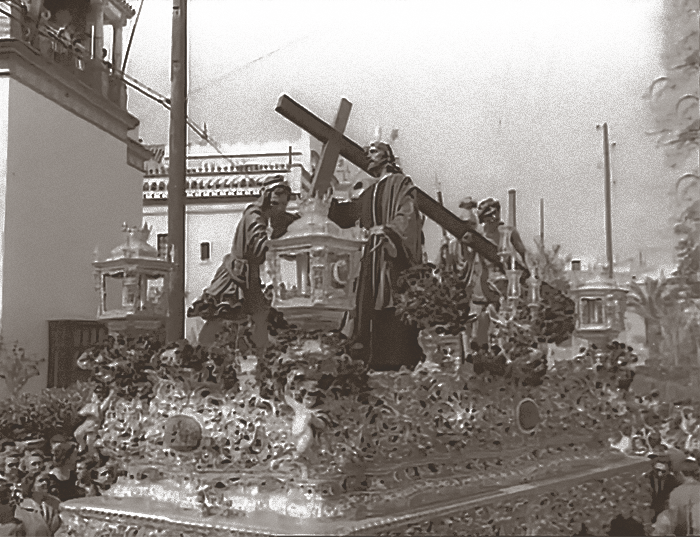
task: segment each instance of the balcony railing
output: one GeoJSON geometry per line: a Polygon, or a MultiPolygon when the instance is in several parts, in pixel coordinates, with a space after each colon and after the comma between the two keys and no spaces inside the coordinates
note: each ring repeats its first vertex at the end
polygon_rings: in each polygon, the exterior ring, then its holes
{"type": "Polygon", "coordinates": [[[100,95],[122,108],[126,110],[126,87],[121,72],[112,68],[111,64],[93,56],[83,43],[81,39],[90,40],[91,35],[77,36],[68,35],[65,29],[57,28],[49,21],[42,18],[35,20],[29,15],[26,5],[19,0],[0,0],[0,45],[4,39],[22,42],[35,54],[62,68],[65,73],[86,85],[100,95]]]}

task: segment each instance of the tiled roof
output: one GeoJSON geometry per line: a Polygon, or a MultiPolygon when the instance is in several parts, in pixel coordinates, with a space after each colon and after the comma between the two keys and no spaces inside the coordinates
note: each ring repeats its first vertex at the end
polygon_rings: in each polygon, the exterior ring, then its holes
{"type": "Polygon", "coordinates": [[[146,145],[144,146],[147,150],[153,154],[153,159],[156,163],[161,164],[165,153],[165,144],[154,144],[150,145],[146,145]]]}

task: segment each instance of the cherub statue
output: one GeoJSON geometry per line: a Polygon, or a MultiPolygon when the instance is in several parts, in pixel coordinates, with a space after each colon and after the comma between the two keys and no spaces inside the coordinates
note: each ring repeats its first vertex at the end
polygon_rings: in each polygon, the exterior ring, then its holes
{"type": "MultiPolygon", "coordinates": [[[[313,427],[321,427],[325,425],[325,420],[321,413],[321,409],[312,409],[316,402],[316,397],[311,390],[308,382],[302,382],[298,388],[293,387],[295,386],[294,372],[288,376],[287,387],[284,396],[286,404],[291,407],[294,412],[294,417],[291,430],[292,436],[292,440],[296,448],[296,458],[306,451],[311,444],[314,436],[313,427]]],[[[302,478],[306,480],[307,474],[307,469],[302,466],[302,478]]]]}
{"type": "Polygon", "coordinates": [[[97,432],[104,419],[104,415],[116,393],[112,388],[107,396],[105,385],[98,385],[92,395],[90,401],[80,409],[79,415],[86,417],[85,421],[75,430],[74,435],[79,447],[80,452],[92,452],[94,448],[97,432]]]}

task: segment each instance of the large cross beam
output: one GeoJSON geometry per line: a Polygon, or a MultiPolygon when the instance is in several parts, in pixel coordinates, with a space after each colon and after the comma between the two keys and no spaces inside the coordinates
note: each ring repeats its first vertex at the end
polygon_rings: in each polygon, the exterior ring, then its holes
{"type": "MultiPolygon", "coordinates": [[[[352,104],[343,98],[333,127],[286,95],[281,95],[275,110],[283,116],[316,138],[324,144],[322,155],[313,180],[312,194],[326,192],[330,186],[338,156],[342,156],[367,173],[369,161],[362,147],[343,134],[346,126],[352,104]]],[[[458,239],[462,239],[475,251],[494,264],[502,266],[497,253],[498,249],[496,245],[477,231],[472,223],[459,218],[419,188],[415,186],[416,198],[420,211],[458,239]]],[[[527,270],[519,264],[518,268],[527,270]]]]}
{"type": "Polygon", "coordinates": [[[363,170],[367,170],[367,158],[362,147],[348,138],[343,134],[348,121],[352,105],[347,99],[342,99],[333,127],[286,95],[282,95],[279,99],[275,110],[283,116],[304,130],[324,144],[320,160],[313,179],[312,196],[318,192],[325,193],[330,187],[339,154],[363,170]]]}

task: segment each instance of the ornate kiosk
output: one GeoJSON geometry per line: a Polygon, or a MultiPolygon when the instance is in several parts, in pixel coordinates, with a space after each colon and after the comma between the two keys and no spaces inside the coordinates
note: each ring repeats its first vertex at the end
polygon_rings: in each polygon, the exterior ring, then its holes
{"type": "Polygon", "coordinates": [[[585,339],[599,348],[603,348],[625,330],[625,316],[627,290],[617,284],[615,280],[599,275],[592,279],[581,283],[573,288],[571,292],[576,304],[576,325],[575,336],[585,339]]]}
{"type": "Polygon", "coordinates": [[[158,251],[147,243],[151,231],[145,223],[142,228],[130,227],[125,224],[123,229],[126,239],[124,243],[113,249],[107,259],[93,262],[96,289],[99,293],[99,301],[97,319],[106,322],[110,334],[120,334],[128,338],[144,334],[154,335],[162,339],[164,335],[165,320],[168,312],[167,298],[172,264],[169,260],[158,257],[158,251]]]}
{"type": "Polygon", "coordinates": [[[303,200],[298,208],[302,217],[293,223],[285,235],[268,243],[268,269],[274,290],[273,307],[281,311],[289,322],[307,329],[337,328],[346,312],[351,311],[355,305],[354,283],[359,271],[361,249],[364,239],[359,228],[343,230],[327,218],[329,202],[316,197],[303,200]]]}

